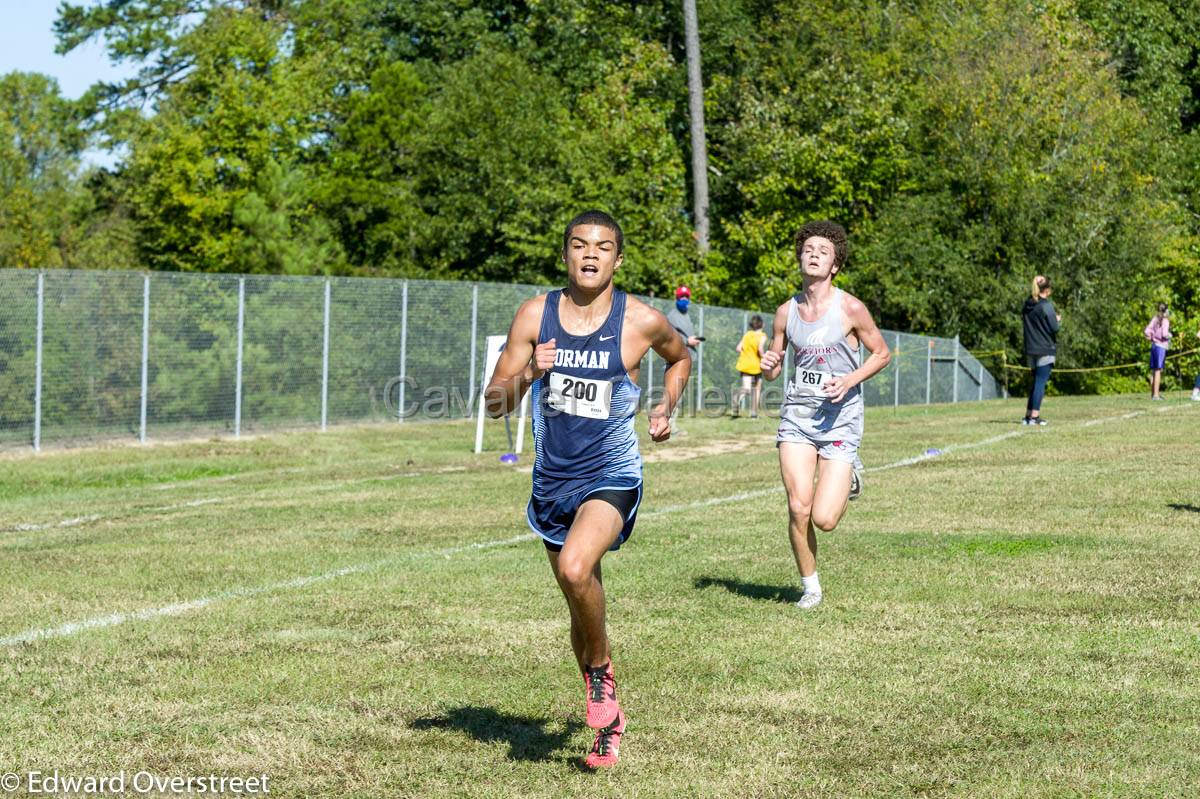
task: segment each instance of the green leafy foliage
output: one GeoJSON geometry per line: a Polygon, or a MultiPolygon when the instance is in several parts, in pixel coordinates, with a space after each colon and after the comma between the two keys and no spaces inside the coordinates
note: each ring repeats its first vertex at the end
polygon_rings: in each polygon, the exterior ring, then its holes
{"type": "Polygon", "coordinates": [[[60,238],[68,224],[67,208],[72,189],[72,180],[84,138],[75,124],[72,107],[60,96],[56,81],[41,74],[13,72],[0,77],[0,265],[14,267],[61,266],[65,260],[60,238]]]}
{"type": "MultiPolygon", "coordinates": [[[[1141,358],[1144,318],[1160,299],[1189,315],[1200,298],[1200,8],[1195,0],[942,2],[702,0],[699,4],[712,187],[712,252],[701,258],[690,235],[690,161],[681,8],[670,0],[612,3],[599,0],[131,0],[62,4],[55,28],[63,53],[94,39],[138,70],[128,81],[98,85],[73,109],[32,76],[6,78],[0,165],[7,192],[0,202],[0,250],[9,264],[111,266],[242,273],[379,275],[547,283],[560,282],[559,239],[565,221],[587,206],[608,209],[626,228],[628,250],[619,285],[659,294],[686,280],[704,302],[767,307],[796,290],[793,231],[813,217],[837,218],[850,229],[853,255],[840,283],[863,297],[888,327],[960,337],[973,349],[1020,348],[1019,306],[1034,273],[1050,274],[1064,318],[1062,364],[1097,365],[1141,358]],[[87,135],[124,150],[114,171],[81,175],[76,156],[87,135]],[[37,178],[16,141],[47,154],[37,178]]],[[[1120,382],[1105,374],[1063,379],[1062,388],[1106,391],[1120,382]]]]}

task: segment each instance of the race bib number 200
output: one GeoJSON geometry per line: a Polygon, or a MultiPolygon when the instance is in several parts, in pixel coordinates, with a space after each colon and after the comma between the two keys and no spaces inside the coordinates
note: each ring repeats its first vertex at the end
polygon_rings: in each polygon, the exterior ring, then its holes
{"type": "Polygon", "coordinates": [[[613,385],[610,381],[568,376],[552,371],[549,377],[549,391],[546,403],[552,408],[571,415],[595,419],[608,419],[610,415],[613,385]]]}

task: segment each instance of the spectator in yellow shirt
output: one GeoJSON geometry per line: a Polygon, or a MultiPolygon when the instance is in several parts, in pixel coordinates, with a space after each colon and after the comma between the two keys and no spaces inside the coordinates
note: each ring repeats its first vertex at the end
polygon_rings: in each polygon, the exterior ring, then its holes
{"type": "Polygon", "coordinates": [[[732,418],[739,418],[741,402],[745,396],[751,396],[751,418],[757,418],[761,397],[761,372],[760,359],[764,353],[767,336],[763,330],[763,320],[761,316],[755,315],[750,319],[749,328],[735,349],[739,356],[735,367],[741,375],[741,388],[734,393],[732,401],[732,418]]]}

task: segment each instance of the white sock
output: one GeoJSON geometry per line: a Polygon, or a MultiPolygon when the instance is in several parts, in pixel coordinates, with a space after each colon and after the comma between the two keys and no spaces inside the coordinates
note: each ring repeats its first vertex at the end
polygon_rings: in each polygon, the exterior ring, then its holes
{"type": "Polygon", "coordinates": [[[805,594],[822,594],[818,574],[819,573],[815,572],[811,575],[807,576],[802,576],[802,581],[803,589],[805,594]]]}

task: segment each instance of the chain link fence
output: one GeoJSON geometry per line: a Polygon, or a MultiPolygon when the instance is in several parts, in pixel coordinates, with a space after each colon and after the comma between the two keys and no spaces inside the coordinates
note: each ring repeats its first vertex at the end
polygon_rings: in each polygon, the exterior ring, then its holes
{"type": "MultiPolygon", "coordinates": [[[[0,270],[0,449],[71,445],[106,439],[140,439],[222,435],[348,423],[462,418],[472,416],[482,386],[486,336],[505,334],[519,303],[547,290],[544,286],[406,280],[58,270],[0,270]]],[[[992,399],[1003,393],[995,378],[955,340],[883,331],[894,357],[890,365],[863,386],[867,405],[906,405],[992,399]]],[[[735,348],[756,312],[770,331],[773,310],[751,311],[693,304],[691,312],[698,335],[704,336],[681,412],[688,414],[724,413],[738,384],[735,348]]],[[[637,377],[646,407],[662,395],[663,361],[648,355],[637,377]]],[[[792,365],[787,362],[784,378],[763,387],[765,410],[779,407],[792,365]]],[[[666,313],[670,300],[642,298],[666,313]]]]}

